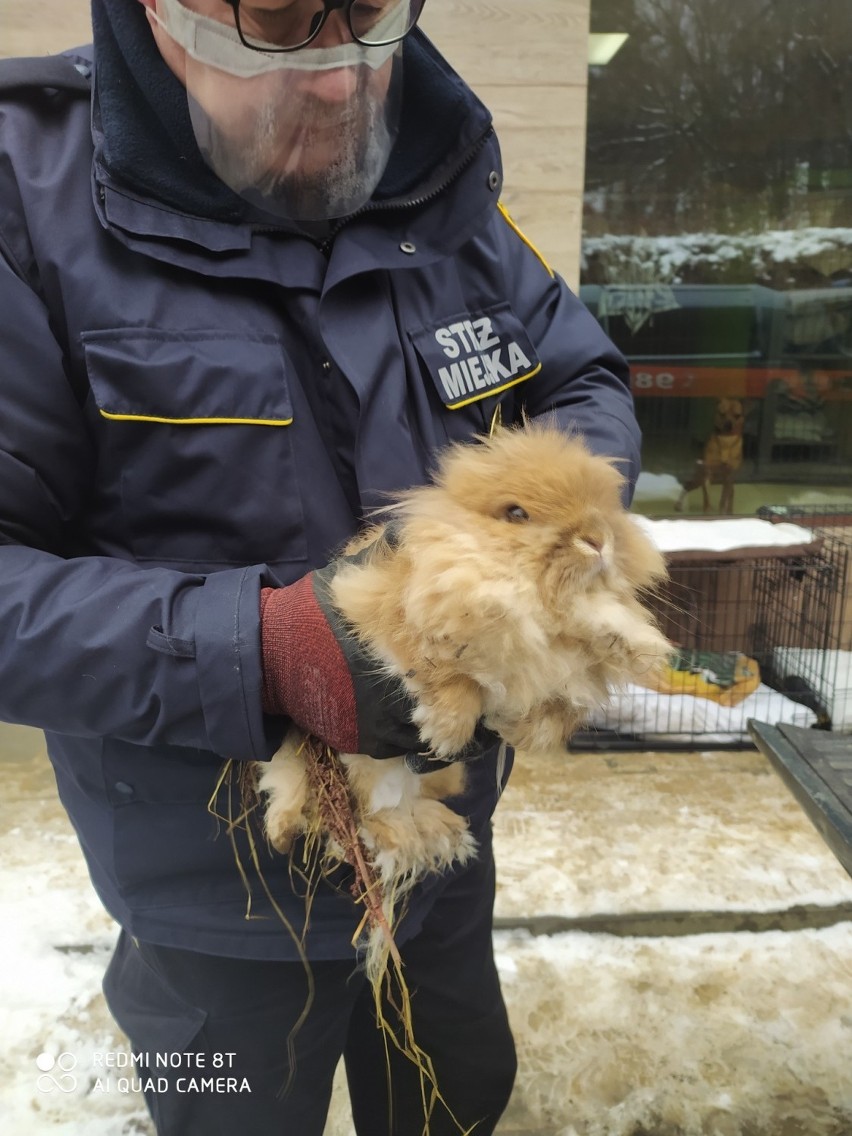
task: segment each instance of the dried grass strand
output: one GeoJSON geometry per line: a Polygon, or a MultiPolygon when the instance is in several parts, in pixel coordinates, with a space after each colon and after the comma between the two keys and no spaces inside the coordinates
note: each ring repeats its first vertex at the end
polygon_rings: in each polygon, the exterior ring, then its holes
{"type": "MultiPolygon", "coordinates": [[[[373,867],[359,834],[351,794],[344,770],[336,751],[314,738],[306,739],[308,749],[307,773],[310,788],[315,798],[317,811],[327,832],[342,850],[342,859],[352,867],[354,875],[351,891],[355,901],[364,904],[366,925],[380,933],[391,958],[397,966],[402,967],[402,961],[383,907],[381,882],[373,867]]],[[[355,942],[365,924],[363,919],[355,935],[355,942]]]]}
{"type": "Polygon", "coordinates": [[[236,866],[247,893],[246,919],[263,918],[252,914],[252,893],[251,884],[240,853],[236,835],[240,829],[245,833],[249,848],[249,858],[262,888],[274,912],[294,944],[306,977],[307,993],[304,1005],[286,1040],[288,1076],[280,1091],[282,1098],[289,1092],[296,1074],[295,1038],[308,1016],[315,997],[315,984],[312,970],[304,948],[304,938],[307,928],[307,921],[300,937],[272,893],[262,869],[250,817],[256,806],[256,801],[246,806],[252,779],[245,776],[244,764],[228,761],[224,766],[208,804],[208,810],[217,820],[226,824],[236,866]],[[218,798],[223,788],[227,788],[227,816],[220,813],[217,807],[218,798]],[[236,818],[233,814],[234,780],[238,785],[241,810],[236,818]]]}

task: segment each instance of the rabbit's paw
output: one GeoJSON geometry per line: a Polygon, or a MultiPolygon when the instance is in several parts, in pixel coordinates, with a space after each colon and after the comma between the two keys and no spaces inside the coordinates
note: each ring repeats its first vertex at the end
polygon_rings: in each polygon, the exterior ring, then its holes
{"type": "Polygon", "coordinates": [[[422,839],[408,812],[390,808],[378,810],[362,820],[359,833],[372,863],[384,884],[396,887],[402,885],[409,886],[426,871],[427,855],[422,839]]]}
{"type": "Polygon", "coordinates": [[[264,823],[265,834],[274,848],[281,853],[288,853],[295,837],[305,831],[307,822],[304,812],[308,799],[306,769],[300,753],[283,746],[269,762],[256,762],[257,789],[266,800],[264,823]]]}
{"type": "Polygon", "coordinates": [[[289,853],[294,840],[305,831],[305,818],[302,813],[291,809],[279,809],[268,807],[265,818],[265,831],[267,838],[277,852],[284,854],[289,853]]]}
{"type": "Polygon", "coordinates": [[[434,707],[422,704],[416,707],[412,714],[412,718],[433,755],[442,759],[447,759],[462,752],[474,736],[481,710],[479,702],[472,708],[467,708],[451,713],[443,713],[434,707]]]}
{"type": "Polygon", "coordinates": [[[385,884],[396,886],[409,886],[428,873],[445,871],[454,863],[464,864],[476,853],[477,845],[464,819],[438,801],[420,798],[409,811],[382,809],[362,821],[361,834],[374,866],[385,884]]]}
{"type": "Polygon", "coordinates": [[[466,819],[454,812],[440,801],[422,798],[414,803],[412,818],[420,834],[427,862],[427,871],[439,872],[446,871],[454,862],[464,866],[476,853],[477,844],[468,827],[466,819]]]}

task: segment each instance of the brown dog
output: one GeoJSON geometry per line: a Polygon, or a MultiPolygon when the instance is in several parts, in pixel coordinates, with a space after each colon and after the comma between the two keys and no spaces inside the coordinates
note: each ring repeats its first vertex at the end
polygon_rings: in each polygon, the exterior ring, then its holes
{"type": "Polygon", "coordinates": [[[742,403],[739,399],[722,398],[717,401],[713,432],[705,445],[703,459],[697,462],[691,479],[684,483],[680,496],[675,506],[676,511],[682,511],[686,494],[696,488],[702,488],[704,513],[710,513],[709,485],[722,485],[718,513],[726,515],[732,514],[734,502],[734,483],[736,472],[742,464],[744,415],[742,403]]]}

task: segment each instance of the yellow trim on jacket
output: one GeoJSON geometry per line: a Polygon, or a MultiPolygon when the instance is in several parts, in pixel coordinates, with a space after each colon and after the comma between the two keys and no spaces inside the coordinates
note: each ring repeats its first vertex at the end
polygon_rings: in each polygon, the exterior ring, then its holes
{"type": "Polygon", "coordinates": [[[502,384],[498,388],[484,391],[480,394],[458,402],[446,404],[448,409],[453,410],[461,408],[488,397],[500,394],[504,391],[522,382],[531,378],[541,370],[542,365],[540,362],[533,370],[507,383],[502,384]]]}
{"type": "Polygon", "coordinates": [[[293,418],[272,420],[247,418],[175,418],[141,415],[111,413],[101,409],[100,414],[107,419],[116,421],[157,423],[175,425],[235,425],[288,426],[293,423],[293,418]]]}
{"type": "Polygon", "coordinates": [[[538,259],[551,277],[555,277],[555,273],[540,251],[533,243],[523,232],[512,218],[505,206],[501,202],[497,202],[497,206],[500,213],[509,226],[538,259]]]}

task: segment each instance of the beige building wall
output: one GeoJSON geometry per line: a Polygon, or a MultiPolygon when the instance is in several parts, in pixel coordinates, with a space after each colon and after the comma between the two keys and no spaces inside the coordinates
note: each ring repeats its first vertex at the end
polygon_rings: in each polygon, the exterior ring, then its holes
{"type": "Polygon", "coordinates": [[[589,14],[589,0],[428,0],[420,25],[493,112],[503,151],[505,178],[503,201],[513,218],[550,263],[574,288],[578,283],[584,173],[589,14]]]}
{"type": "MultiPolygon", "coordinates": [[[[505,170],[504,202],[514,219],[554,268],[575,287],[578,281],[584,165],[589,0],[428,0],[421,24],[444,54],[493,111],[503,150],[505,170]]],[[[0,56],[54,52],[90,39],[89,0],[0,0],[0,56]]]]}
{"type": "Polygon", "coordinates": [[[0,0],[0,57],[45,54],[89,42],[91,38],[90,0],[0,0]]]}

